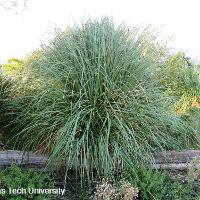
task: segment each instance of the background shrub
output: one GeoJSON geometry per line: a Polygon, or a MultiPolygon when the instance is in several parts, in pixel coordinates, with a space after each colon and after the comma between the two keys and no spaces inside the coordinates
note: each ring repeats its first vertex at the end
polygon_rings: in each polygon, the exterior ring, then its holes
{"type": "Polygon", "coordinates": [[[156,75],[159,79],[162,86],[164,86],[165,94],[168,95],[176,97],[176,100],[173,109],[175,112],[182,115],[190,113],[194,109],[192,106],[194,102],[198,101],[198,97],[200,96],[200,82],[198,70],[199,66],[194,63],[187,58],[184,53],[180,52],[179,52],[174,55],[170,56],[166,59],[164,63],[159,69],[160,69],[156,75]]]}
{"type": "Polygon", "coordinates": [[[22,72],[24,68],[23,61],[21,59],[15,58],[11,58],[6,61],[8,62],[5,62],[2,66],[2,71],[4,76],[14,77],[18,75],[22,72]]]}
{"type": "Polygon", "coordinates": [[[0,171],[0,187],[7,190],[5,194],[0,194],[1,199],[4,200],[11,199],[16,200],[25,200],[29,199],[38,200],[44,200],[51,199],[49,195],[34,194],[32,195],[27,193],[25,194],[18,194],[20,195],[13,194],[9,194],[8,191],[9,188],[19,189],[23,188],[26,189],[30,188],[39,189],[45,189],[54,188],[54,183],[51,179],[49,173],[46,173],[38,171],[31,169],[27,170],[23,170],[19,167],[16,165],[12,165],[11,167],[0,171]]]}
{"type": "Polygon", "coordinates": [[[167,172],[163,173],[154,170],[148,169],[147,168],[142,166],[137,166],[139,167],[134,167],[129,170],[125,170],[125,173],[124,178],[130,182],[133,185],[139,189],[139,197],[143,200],[162,200],[164,199],[169,200],[173,199],[190,200],[198,200],[200,193],[195,191],[192,186],[192,184],[186,183],[181,182],[177,180],[173,181],[170,178],[168,173],[167,172]]]}
{"type": "Polygon", "coordinates": [[[11,121],[10,117],[8,115],[8,106],[7,102],[10,96],[11,92],[12,85],[12,81],[3,77],[4,76],[0,75],[0,140],[1,142],[1,137],[4,131],[5,126],[11,121]]]}
{"type": "Polygon", "coordinates": [[[30,102],[31,97],[34,93],[38,92],[41,87],[42,87],[42,83],[39,78],[37,74],[33,74],[29,66],[33,59],[37,59],[35,58],[40,56],[39,51],[31,53],[31,55],[27,55],[24,59],[12,58],[5,62],[2,66],[2,70],[0,78],[0,132],[1,134],[0,141],[6,144],[7,148],[14,148],[15,139],[12,138],[17,134],[18,130],[15,129],[19,122],[17,119],[21,112],[23,108],[27,106],[30,102]],[[26,98],[22,97],[26,96],[26,98]]]}

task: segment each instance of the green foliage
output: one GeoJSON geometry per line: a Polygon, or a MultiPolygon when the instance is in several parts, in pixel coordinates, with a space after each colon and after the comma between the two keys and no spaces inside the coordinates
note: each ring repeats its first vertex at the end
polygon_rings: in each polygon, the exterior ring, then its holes
{"type": "Polygon", "coordinates": [[[7,125],[9,121],[10,121],[8,116],[7,115],[8,109],[7,104],[7,100],[9,99],[11,91],[12,83],[12,81],[8,79],[6,79],[2,76],[0,74],[0,130],[6,125],[7,125]]]}
{"type": "Polygon", "coordinates": [[[127,177],[127,178],[131,184],[137,187],[139,187],[138,188],[140,192],[140,196],[143,197],[141,198],[146,200],[149,199],[154,199],[159,200],[163,199],[166,193],[166,187],[164,187],[165,181],[166,181],[166,177],[161,175],[160,173],[155,171],[149,170],[145,168],[139,168],[134,167],[132,172],[129,171],[128,174],[126,171],[125,177],[127,177]]]}
{"type": "Polygon", "coordinates": [[[54,188],[54,183],[50,178],[50,174],[48,173],[41,172],[31,169],[27,170],[23,170],[17,166],[16,165],[12,165],[11,167],[5,170],[0,171],[0,186],[1,188],[6,190],[5,194],[0,194],[0,198],[4,200],[10,199],[25,200],[29,199],[40,200],[46,200],[50,198],[51,197],[46,194],[47,195],[35,194],[30,194],[26,193],[15,195],[17,194],[9,194],[9,188],[19,189],[23,188],[27,190],[29,188],[41,189],[45,189],[54,188]]]}
{"type": "Polygon", "coordinates": [[[83,176],[86,172],[90,178],[95,170],[98,175],[109,175],[114,171],[118,160],[141,162],[146,162],[147,154],[165,149],[180,149],[199,144],[192,130],[183,123],[179,117],[170,113],[169,108],[171,101],[169,97],[164,96],[150,76],[153,69],[160,64],[161,54],[157,44],[148,32],[135,28],[131,31],[123,25],[116,27],[110,19],[104,18],[100,21],[87,21],[84,25],[74,27],[64,32],[58,33],[48,46],[44,46],[39,56],[31,62],[32,69],[39,77],[44,86],[37,92],[24,97],[22,101],[27,103],[17,105],[24,112],[17,118],[19,126],[18,143],[22,142],[24,148],[50,153],[52,159],[58,159],[61,163],[65,163],[66,171],[72,168],[77,170],[83,176]]]}
{"type": "Polygon", "coordinates": [[[19,88],[18,86],[17,88],[18,82],[15,80],[9,77],[5,76],[1,75],[3,76],[0,76],[0,142],[12,148],[13,146],[14,145],[9,146],[12,142],[11,137],[12,139],[13,134],[11,134],[11,131],[14,126],[13,120],[15,119],[19,112],[18,106],[19,104],[18,103],[14,104],[16,102],[15,99],[17,96],[17,92],[19,88]]]}
{"type": "Polygon", "coordinates": [[[164,86],[165,92],[168,95],[177,97],[177,100],[174,106],[174,110],[178,113],[183,114],[189,112],[192,107],[192,104],[200,94],[200,86],[199,75],[196,70],[195,68],[195,64],[192,63],[186,58],[184,53],[178,52],[180,53],[175,54],[170,57],[165,61],[164,65],[161,66],[160,70],[156,76],[158,76],[160,80],[161,85],[164,86]]]}
{"type": "Polygon", "coordinates": [[[193,185],[188,183],[181,183],[177,181],[173,182],[171,182],[168,180],[166,180],[167,184],[165,184],[165,186],[167,189],[166,199],[170,199],[169,200],[173,199],[190,200],[199,200],[200,195],[199,191],[197,192],[193,189],[193,185]]]}
{"type": "Polygon", "coordinates": [[[200,129],[200,108],[198,107],[194,107],[190,108],[190,109],[187,114],[182,115],[181,118],[191,125],[198,133],[199,135],[200,131],[199,133],[200,129]]]}
{"type": "Polygon", "coordinates": [[[125,178],[133,185],[139,189],[139,196],[144,200],[164,200],[162,199],[169,200],[175,199],[188,200],[197,199],[198,195],[197,192],[194,196],[194,192],[192,189],[192,185],[185,183],[186,184],[176,181],[172,182],[169,178],[169,176],[167,173],[163,173],[143,167],[133,167],[132,169],[125,172],[125,178]]]}
{"type": "Polygon", "coordinates": [[[32,59],[37,57],[36,56],[37,54],[33,52],[32,55],[27,56],[22,60],[21,60],[17,58],[12,58],[7,61],[2,67],[3,76],[9,78],[14,82],[12,90],[13,94],[13,96],[18,97],[20,97],[26,94],[28,94],[34,91],[36,87],[36,84],[37,80],[35,76],[33,78],[31,71],[29,67],[29,65],[32,59]],[[35,82],[33,82],[33,79],[35,79],[35,82]]]}
{"type": "Polygon", "coordinates": [[[0,75],[0,140],[10,148],[13,148],[15,141],[11,139],[16,135],[16,131],[10,131],[15,128],[17,123],[19,123],[15,120],[21,111],[21,104],[26,105],[31,102],[29,98],[27,98],[22,100],[22,96],[28,96],[33,94],[41,88],[42,84],[40,80],[37,75],[32,73],[29,67],[29,65],[33,59],[36,59],[40,55],[39,51],[31,53],[33,54],[27,56],[22,60],[16,58],[12,58],[7,61],[2,67],[2,72],[0,75]]]}
{"type": "Polygon", "coordinates": [[[159,77],[161,85],[164,87],[165,94],[168,96],[175,96],[176,99],[172,107],[173,111],[177,113],[184,120],[194,128],[199,134],[199,124],[200,112],[198,105],[200,93],[200,82],[198,70],[199,70],[199,66],[192,62],[186,57],[184,53],[180,52],[176,54],[169,57],[161,67],[157,77],[159,77]]]}
{"type": "Polygon", "coordinates": [[[13,77],[21,73],[21,70],[22,72],[24,68],[23,61],[17,58],[10,58],[7,62],[2,65],[3,73],[4,76],[9,76],[13,77]]]}

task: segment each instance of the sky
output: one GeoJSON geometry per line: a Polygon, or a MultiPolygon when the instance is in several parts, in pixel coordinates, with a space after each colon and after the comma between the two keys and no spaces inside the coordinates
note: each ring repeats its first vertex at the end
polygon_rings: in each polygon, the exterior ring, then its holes
{"type": "Polygon", "coordinates": [[[0,64],[10,57],[17,57],[21,58],[32,51],[37,50],[44,41],[51,36],[51,34],[56,26],[63,29],[68,26],[72,26],[75,22],[77,23],[88,18],[100,18],[103,16],[107,16],[112,17],[116,23],[124,22],[129,26],[140,25],[144,27],[150,25],[159,29],[160,35],[165,39],[170,38],[169,46],[179,50],[185,51],[187,56],[189,56],[196,60],[200,60],[200,28],[199,24],[200,18],[200,0],[28,0],[26,8],[23,12],[23,0],[0,0],[0,2],[6,2],[7,4],[11,1],[17,1],[17,7],[13,10],[4,9],[4,8],[0,6],[0,64]]]}

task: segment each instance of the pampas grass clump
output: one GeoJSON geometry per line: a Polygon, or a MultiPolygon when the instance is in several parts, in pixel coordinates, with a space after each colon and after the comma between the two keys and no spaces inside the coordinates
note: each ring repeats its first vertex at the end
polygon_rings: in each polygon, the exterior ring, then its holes
{"type": "Polygon", "coordinates": [[[58,159],[68,169],[75,169],[83,176],[86,172],[90,178],[95,170],[98,175],[108,175],[116,168],[119,161],[124,163],[135,162],[146,162],[147,155],[156,151],[187,148],[197,139],[194,134],[178,117],[171,114],[169,110],[170,98],[163,95],[160,89],[150,76],[155,68],[162,63],[162,53],[154,37],[147,30],[142,31],[138,28],[128,29],[125,25],[115,26],[112,19],[104,18],[100,20],[89,20],[81,26],[75,26],[63,32],[57,33],[55,37],[48,45],[44,46],[38,57],[32,62],[30,66],[43,82],[43,87],[31,96],[29,104],[23,106],[24,111],[18,118],[22,127],[17,142],[24,142],[25,148],[49,153],[52,159],[58,159]]]}

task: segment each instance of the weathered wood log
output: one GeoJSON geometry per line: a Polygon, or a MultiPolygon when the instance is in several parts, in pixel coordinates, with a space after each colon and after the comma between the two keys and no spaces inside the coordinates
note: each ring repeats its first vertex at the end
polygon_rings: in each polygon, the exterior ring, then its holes
{"type": "Polygon", "coordinates": [[[6,151],[0,151],[0,167],[2,168],[7,167],[13,164],[16,164],[21,166],[25,168],[33,167],[45,169],[47,167],[48,157],[49,156],[43,155],[38,155],[31,152],[16,151],[12,150],[8,150],[6,151]]]}
{"type": "MultiPolygon", "coordinates": [[[[185,170],[193,166],[196,168],[200,168],[200,154],[200,150],[189,150],[187,151],[178,152],[176,151],[169,151],[165,152],[157,153],[153,155],[154,159],[154,161],[151,166],[154,169],[162,169],[181,170],[185,170]],[[199,159],[199,161],[196,163],[193,162],[194,159],[199,159]]],[[[26,168],[33,167],[33,166],[37,168],[44,169],[47,167],[49,157],[46,155],[39,155],[31,152],[27,152],[17,151],[7,150],[9,151],[0,151],[0,167],[5,167],[9,166],[13,164],[16,164],[26,168]]],[[[55,169],[56,164],[55,160],[51,165],[51,169],[55,169]]]]}
{"type": "Polygon", "coordinates": [[[200,169],[200,162],[198,163],[175,163],[159,164],[153,164],[152,167],[153,169],[164,170],[187,170],[191,168],[200,169]]]}
{"type": "Polygon", "coordinates": [[[189,150],[180,152],[176,151],[170,151],[158,153],[154,154],[153,156],[155,160],[154,161],[156,164],[171,163],[177,164],[182,163],[188,163],[192,160],[196,158],[200,158],[200,150],[189,150]]]}
{"type": "Polygon", "coordinates": [[[151,167],[154,169],[158,169],[177,170],[187,170],[191,168],[196,168],[200,169],[200,150],[189,150],[180,152],[176,151],[169,151],[165,152],[157,153],[153,155],[154,159],[154,162],[151,167]]]}

